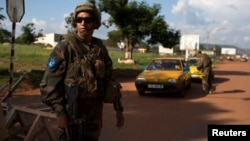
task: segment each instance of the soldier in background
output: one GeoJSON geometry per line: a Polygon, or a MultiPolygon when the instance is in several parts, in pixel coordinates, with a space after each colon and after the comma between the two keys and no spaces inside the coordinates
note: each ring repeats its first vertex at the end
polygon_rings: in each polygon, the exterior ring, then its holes
{"type": "Polygon", "coordinates": [[[212,73],[212,61],[210,57],[206,54],[201,52],[202,51],[197,51],[198,62],[197,63],[197,69],[201,71],[202,73],[202,88],[205,94],[209,94],[210,93],[211,95],[212,91],[212,76],[213,78],[212,73]]]}
{"type": "MultiPolygon", "coordinates": [[[[59,131],[59,141],[98,141],[100,136],[102,125],[103,100],[104,94],[107,88],[107,83],[112,79],[112,62],[106,48],[103,44],[101,40],[92,36],[95,29],[99,28],[101,24],[101,20],[100,13],[92,3],[84,2],[76,6],[72,19],[72,26],[76,28],[76,32],[73,34],[67,34],[57,45],[52,52],[48,60],[47,67],[40,85],[42,101],[53,109],[57,117],[57,124],[59,131]],[[69,127],[73,125],[73,130],[69,127]]],[[[119,96],[113,103],[116,114],[117,122],[116,126],[120,128],[124,126],[123,108],[119,96]]]]}

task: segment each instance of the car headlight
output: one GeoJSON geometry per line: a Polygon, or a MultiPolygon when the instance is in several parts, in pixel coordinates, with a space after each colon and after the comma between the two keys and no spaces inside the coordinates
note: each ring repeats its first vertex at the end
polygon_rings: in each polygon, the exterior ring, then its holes
{"type": "Polygon", "coordinates": [[[170,78],[172,79],[168,79],[167,82],[170,83],[176,83],[178,81],[176,79],[170,78]]]}
{"type": "Polygon", "coordinates": [[[144,78],[136,78],[136,81],[139,82],[145,82],[147,80],[144,78]]]}

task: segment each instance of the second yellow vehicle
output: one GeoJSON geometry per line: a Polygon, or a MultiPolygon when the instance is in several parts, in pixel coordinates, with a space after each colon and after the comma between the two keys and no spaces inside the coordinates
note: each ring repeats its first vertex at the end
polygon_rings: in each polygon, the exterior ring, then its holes
{"type": "MultiPolygon", "coordinates": [[[[202,72],[197,69],[197,66],[198,58],[194,57],[195,58],[190,58],[186,61],[186,65],[189,66],[189,70],[191,74],[191,78],[194,79],[202,80],[202,72]]],[[[214,79],[214,73],[212,70],[212,79],[214,79]]]]}

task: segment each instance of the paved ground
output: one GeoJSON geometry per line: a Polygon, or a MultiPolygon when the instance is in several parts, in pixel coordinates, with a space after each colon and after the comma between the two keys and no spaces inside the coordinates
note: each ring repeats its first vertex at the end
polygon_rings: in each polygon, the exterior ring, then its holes
{"type": "MultiPolygon", "coordinates": [[[[134,78],[126,79],[122,78],[120,79],[123,87],[123,101],[125,109],[124,113],[126,120],[125,126],[121,130],[115,129],[115,114],[112,105],[106,104],[104,108],[104,115],[103,120],[104,122],[103,129],[100,141],[150,141],[154,140],[157,141],[161,140],[174,141],[207,141],[207,124],[250,124],[250,116],[249,112],[250,102],[250,88],[249,84],[250,80],[250,62],[226,62],[215,67],[215,79],[213,84],[215,88],[215,92],[211,95],[203,95],[201,89],[201,84],[197,82],[192,83],[191,89],[187,93],[186,97],[181,99],[170,95],[155,94],[151,94],[144,96],[139,96],[136,91],[134,85],[134,78]]],[[[38,89],[20,94],[16,94],[13,98],[13,103],[16,104],[33,108],[38,108],[43,106],[40,101],[40,95],[38,89]]]]}

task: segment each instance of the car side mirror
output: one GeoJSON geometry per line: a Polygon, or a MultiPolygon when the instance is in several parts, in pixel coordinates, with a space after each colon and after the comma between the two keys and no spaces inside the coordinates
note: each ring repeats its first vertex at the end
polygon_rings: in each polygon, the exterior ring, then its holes
{"type": "Polygon", "coordinates": [[[141,66],[141,70],[145,70],[147,67],[148,66],[145,65],[141,66]]]}
{"type": "Polygon", "coordinates": [[[185,71],[189,71],[189,67],[187,66],[185,66],[183,70],[185,71]]]}

